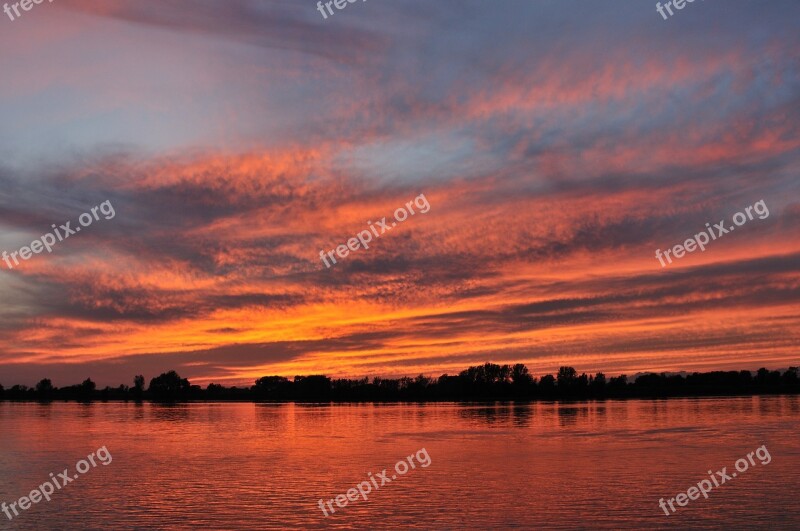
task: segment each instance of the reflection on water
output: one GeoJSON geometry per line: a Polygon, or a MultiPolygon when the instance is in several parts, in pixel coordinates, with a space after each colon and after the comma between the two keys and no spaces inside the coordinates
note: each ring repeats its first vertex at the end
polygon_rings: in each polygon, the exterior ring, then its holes
{"type": "Polygon", "coordinates": [[[113,464],[96,469],[9,522],[1,519],[1,529],[270,529],[334,527],[345,528],[482,528],[680,528],[701,529],[765,527],[788,529],[800,527],[799,481],[794,470],[800,462],[797,422],[800,409],[798,397],[747,397],[743,398],[553,403],[300,405],[296,404],[0,404],[0,502],[11,503],[100,446],[106,446],[114,457],[113,464]],[[672,497],[706,476],[706,469],[720,469],[764,443],[774,458],[770,467],[755,469],[668,517],[658,508],[658,499],[672,497]],[[317,500],[334,498],[373,473],[392,468],[396,462],[425,447],[433,464],[401,478],[326,518],[319,509],[317,500]]]}
{"type": "Polygon", "coordinates": [[[189,420],[191,406],[187,404],[153,404],[151,407],[151,421],[182,421],[189,420]]]}
{"type": "Polygon", "coordinates": [[[504,426],[505,425],[523,427],[528,426],[533,412],[530,406],[526,404],[498,403],[491,405],[484,404],[461,408],[457,411],[459,416],[466,419],[479,419],[490,425],[504,426]]]}

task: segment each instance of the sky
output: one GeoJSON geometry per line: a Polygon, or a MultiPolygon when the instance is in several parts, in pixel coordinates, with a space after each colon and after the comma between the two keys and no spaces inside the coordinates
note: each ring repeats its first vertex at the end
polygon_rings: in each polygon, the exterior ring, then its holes
{"type": "Polygon", "coordinates": [[[351,3],[324,19],[312,0],[57,0],[37,4],[14,20],[0,13],[0,250],[11,254],[59,226],[108,200],[115,211],[11,269],[0,261],[0,384],[32,384],[47,376],[57,387],[91,379],[114,386],[174,369],[194,383],[250,384],[263,375],[325,374],[335,377],[441,375],[486,362],[527,364],[536,377],[570,364],[580,372],[708,371],[800,366],[800,4],[794,0],[712,0],[690,3],[665,21],[651,2],[623,0],[379,0],[351,3]],[[319,257],[422,194],[429,206],[327,269],[319,257]],[[656,255],[733,216],[761,200],[761,213],[699,249],[662,266],[656,255]]]}

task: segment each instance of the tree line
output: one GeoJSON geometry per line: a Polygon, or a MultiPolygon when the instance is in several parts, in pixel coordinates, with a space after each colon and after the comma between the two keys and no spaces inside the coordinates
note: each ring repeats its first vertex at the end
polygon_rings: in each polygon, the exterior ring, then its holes
{"type": "Polygon", "coordinates": [[[81,384],[59,388],[54,387],[50,379],[43,379],[33,388],[18,384],[8,389],[0,385],[0,400],[35,401],[153,401],[158,402],[195,401],[244,401],[385,402],[406,401],[567,400],[728,395],[793,394],[800,392],[800,380],[797,366],[783,372],[761,368],[754,374],[746,370],[682,374],[650,373],[631,379],[624,375],[608,378],[601,372],[594,375],[579,374],[573,367],[562,366],[556,375],[532,376],[524,364],[507,365],[487,364],[470,367],[456,375],[444,374],[437,379],[420,375],[415,378],[332,379],[323,375],[296,376],[292,379],[281,376],[267,376],[259,378],[252,387],[226,387],[212,382],[204,389],[191,383],[173,370],[152,379],[146,389],[144,376],[135,376],[132,388],[124,385],[99,389],[90,378],[81,384]]]}

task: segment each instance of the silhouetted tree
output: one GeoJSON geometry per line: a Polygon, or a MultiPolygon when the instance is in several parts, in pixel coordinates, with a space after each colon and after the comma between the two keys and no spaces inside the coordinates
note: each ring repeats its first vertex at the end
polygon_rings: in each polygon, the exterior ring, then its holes
{"type": "Polygon", "coordinates": [[[556,378],[552,375],[548,374],[541,377],[538,386],[539,391],[542,396],[547,398],[551,398],[555,396],[556,384],[555,386],[556,378]]]}
{"type": "Polygon", "coordinates": [[[39,400],[48,401],[52,399],[54,388],[50,379],[42,379],[36,386],[36,392],[38,396],[39,400]]]}
{"type": "Polygon", "coordinates": [[[798,376],[798,367],[789,367],[787,371],[784,372],[782,380],[783,380],[783,383],[787,390],[797,388],[800,383],[800,379],[798,376]]]}
{"type": "Polygon", "coordinates": [[[79,400],[84,401],[92,401],[94,398],[94,393],[96,389],[96,384],[88,377],[79,387],[79,400]]]}
{"type": "Polygon", "coordinates": [[[330,400],[331,396],[331,379],[323,375],[312,375],[310,376],[295,376],[294,381],[294,386],[295,396],[301,400],[326,401],[330,400]]]}
{"type": "Polygon", "coordinates": [[[206,388],[207,397],[210,399],[218,399],[223,397],[225,389],[223,385],[211,383],[206,388]]]}
{"type": "Polygon", "coordinates": [[[191,386],[187,379],[183,379],[173,370],[152,379],[148,388],[148,392],[154,401],[163,402],[173,402],[182,400],[186,400],[189,396],[191,386]]]}
{"type": "Polygon", "coordinates": [[[145,384],[145,379],[143,375],[138,375],[134,377],[133,398],[136,401],[140,401],[144,398],[145,384]]]}
{"type": "Polygon", "coordinates": [[[7,392],[7,397],[13,400],[32,400],[35,395],[34,390],[30,389],[25,385],[20,385],[18,384],[11,387],[7,392]]]}
{"type": "Polygon", "coordinates": [[[91,379],[70,387],[54,388],[49,379],[42,379],[33,390],[23,385],[15,385],[8,390],[0,386],[0,400],[42,400],[49,395],[54,400],[122,400],[146,398],[156,401],[205,400],[387,401],[470,400],[510,400],[612,398],[800,393],[800,379],[797,367],[791,367],[783,372],[761,369],[754,375],[749,371],[716,371],[687,374],[640,374],[631,384],[624,374],[607,380],[603,372],[590,377],[570,367],[561,367],[556,376],[544,375],[537,381],[523,364],[505,365],[487,363],[467,368],[456,376],[444,374],[436,380],[421,374],[414,378],[405,377],[397,379],[380,378],[342,379],[331,380],[324,375],[298,376],[292,381],[282,376],[266,376],[255,381],[255,385],[248,388],[227,387],[211,383],[206,389],[192,385],[173,370],[152,379],[148,391],[144,391],[144,377],[136,376],[133,389],[123,385],[116,388],[107,386],[99,393],[91,379]]]}
{"type": "Polygon", "coordinates": [[[521,398],[532,395],[534,384],[533,379],[529,372],[527,367],[523,364],[516,364],[511,367],[511,380],[515,398],[521,398]]]}
{"type": "Polygon", "coordinates": [[[580,397],[585,397],[588,393],[589,384],[589,380],[588,376],[584,373],[576,378],[574,385],[574,394],[580,397]]]}
{"type": "Polygon", "coordinates": [[[293,384],[288,378],[280,376],[267,376],[256,380],[253,391],[258,399],[267,400],[283,400],[291,397],[293,389],[293,384]]]}
{"type": "Polygon", "coordinates": [[[559,368],[557,375],[558,388],[568,389],[574,382],[576,378],[577,373],[575,369],[571,367],[563,366],[559,368]]]}
{"type": "Polygon", "coordinates": [[[609,381],[607,388],[610,395],[618,397],[622,397],[627,396],[627,376],[623,374],[616,377],[612,377],[609,381]]]}
{"type": "Polygon", "coordinates": [[[519,363],[512,366],[511,371],[511,379],[513,383],[518,384],[526,384],[531,382],[532,378],[527,367],[523,364],[519,363]]]}
{"type": "Polygon", "coordinates": [[[589,387],[590,387],[590,391],[594,396],[601,397],[605,396],[606,384],[606,378],[603,372],[598,372],[590,382],[589,387]]]}

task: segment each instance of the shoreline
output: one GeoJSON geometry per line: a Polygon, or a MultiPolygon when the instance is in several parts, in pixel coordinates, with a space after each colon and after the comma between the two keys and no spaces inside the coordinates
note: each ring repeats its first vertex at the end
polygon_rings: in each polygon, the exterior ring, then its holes
{"type": "Polygon", "coordinates": [[[0,403],[18,403],[48,405],[59,403],[71,403],[88,405],[98,403],[130,403],[136,405],[146,404],[167,405],[231,403],[274,404],[327,405],[352,404],[376,404],[380,405],[399,404],[453,404],[470,405],[507,404],[520,405],[536,403],[589,403],[593,402],[642,401],[692,399],[712,399],[758,397],[778,397],[799,396],[800,392],[706,394],[621,396],[574,398],[543,397],[527,399],[513,398],[494,398],[457,400],[453,399],[429,400],[331,400],[327,401],[315,400],[265,400],[243,399],[206,399],[170,401],[162,401],[147,399],[139,401],[114,398],[85,401],[72,399],[42,400],[16,399],[0,399],[0,403]]]}

